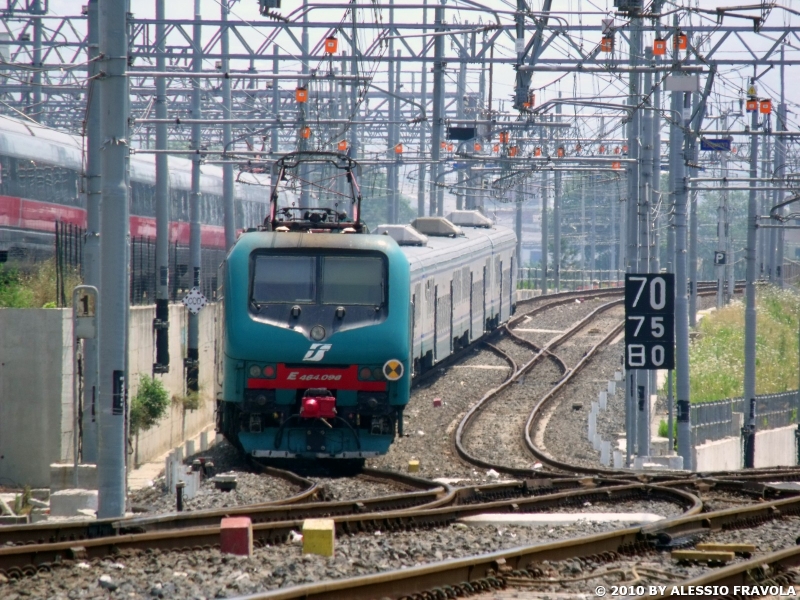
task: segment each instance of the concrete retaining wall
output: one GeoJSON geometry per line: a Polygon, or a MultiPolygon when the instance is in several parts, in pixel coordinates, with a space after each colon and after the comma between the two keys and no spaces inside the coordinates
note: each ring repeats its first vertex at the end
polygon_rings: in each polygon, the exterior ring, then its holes
{"type": "MultiPolygon", "coordinates": [[[[0,346],[0,484],[50,487],[50,463],[72,461],[73,414],[72,405],[73,386],[71,309],[0,309],[0,330],[3,342],[0,346]]],[[[199,315],[201,408],[184,413],[182,406],[174,404],[166,417],[155,427],[139,436],[137,462],[152,460],[212,424],[214,411],[213,392],[214,345],[216,305],[208,305],[199,315]]],[[[155,355],[152,322],[155,316],[155,307],[132,307],[129,326],[129,398],[136,393],[140,374],[151,374],[155,355]]],[[[183,360],[185,355],[187,316],[182,305],[172,305],[170,309],[170,373],[160,376],[171,396],[185,395],[183,360]]]]}
{"type": "Polygon", "coordinates": [[[740,469],[742,466],[741,441],[739,437],[732,437],[719,440],[710,441],[698,446],[693,449],[693,465],[695,471],[709,471],[732,470],[740,469]]]}
{"type": "Polygon", "coordinates": [[[30,484],[36,487],[49,486],[49,463],[67,460],[72,457],[72,395],[73,375],[71,310],[43,309],[0,309],[0,330],[2,337],[0,348],[0,485],[30,484]]]}
{"type": "Polygon", "coordinates": [[[756,432],[755,449],[755,458],[754,463],[756,468],[778,466],[793,466],[797,464],[797,448],[795,439],[796,425],[789,426],[765,431],[756,432]]]}
{"type": "MultiPolygon", "coordinates": [[[[755,444],[755,467],[793,466],[797,464],[795,433],[797,429],[797,425],[756,432],[755,444]]],[[[694,448],[694,471],[710,471],[738,469],[742,467],[743,463],[741,438],[737,436],[705,443],[694,448]]]]}
{"type": "MultiPolygon", "coordinates": [[[[155,427],[140,434],[136,443],[134,461],[138,464],[157,458],[209,426],[214,419],[213,383],[215,320],[217,305],[209,304],[199,313],[199,346],[201,407],[197,410],[184,412],[179,404],[173,403],[167,416],[155,427]]],[[[130,325],[131,337],[129,349],[129,367],[132,374],[151,374],[155,354],[152,322],[155,317],[155,307],[132,307],[130,325]]],[[[185,392],[185,379],[182,360],[185,355],[188,315],[182,305],[171,305],[169,318],[170,372],[159,376],[172,396],[183,396],[185,392]]],[[[131,375],[130,397],[135,395],[139,380],[138,375],[131,375]]]]}

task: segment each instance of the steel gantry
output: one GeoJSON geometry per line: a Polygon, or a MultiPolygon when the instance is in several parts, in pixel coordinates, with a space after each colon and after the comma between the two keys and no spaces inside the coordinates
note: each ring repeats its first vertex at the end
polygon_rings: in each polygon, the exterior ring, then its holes
{"type": "MultiPolygon", "coordinates": [[[[748,352],[754,349],[754,289],[759,255],[765,276],[782,284],[784,240],[755,221],[795,189],[797,127],[785,105],[797,99],[781,95],[776,128],[730,103],[764,100],[747,94],[738,70],[753,70],[753,83],[800,64],[800,55],[789,43],[800,39],[797,29],[777,24],[791,9],[708,11],[687,5],[627,2],[618,13],[562,11],[549,0],[497,4],[471,0],[395,0],[385,3],[304,1],[296,8],[259,15],[257,5],[227,0],[211,5],[195,0],[192,11],[158,0],[129,14],[125,0],[90,0],[85,9],[66,16],[51,14],[47,0],[9,0],[0,11],[0,113],[87,137],[83,190],[88,217],[86,282],[100,286],[103,311],[99,348],[86,348],[102,356],[98,398],[112,407],[127,386],[124,325],[128,306],[124,264],[129,200],[123,165],[129,152],[155,156],[158,284],[154,373],[164,373],[171,363],[166,342],[170,268],[166,257],[170,155],[192,159],[191,222],[191,266],[194,285],[200,285],[200,174],[204,164],[222,165],[225,244],[235,243],[234,180],[243,171],[267,172],[277,155],[297,150],[345,150],[375,176],[364,196],[385,198],[384,219],[397,222],[405,210],[418,214],[446,214],[450,208],[477,208],[504,218],[517,221],[517,264],[541,265],[541,290],[564,288],[566,271],[576,268],[591,282],[601,270],[616,284],[624,272],[656,272],[664,268],[676,273],[677,395],[678,449],[691,468],[687,336],[696,311],[696,284],[709,260],[699,243],[700,207],[705,201],[704,178],[721,177],[716,249],[730,254],[730,264],[719,272],[720,304],[731,297],[736,253],[747,260],[748,352]],[[739,188],[751,192],[747,240],[731,238],[731,194],[739,188]],[[733,138],[739,153],[701,149],[712,138],[733,138]],[[769,161],[759,161],[761,140],[776,140],[769,161]],[[456,140],[456,128],[474,133],[456,140]]],[[[656,393],[654,377],[630,370],[627,376],[627,463],[650,454],[650,393],[656,393]]],[[[115,461],[101,468],[101,512],[116,517],[121,508],[115,461]]],[[[124,449],[116,413],[100,414],[101,451],[117,458],[124,449]]],[[[189,389],[196,389],[200,368],[196,318],[190,317],[185,367],[189,389]]],[[[313,202],[313,173],[302,172],[298,181],[300,203],[313,202]]],[[[754,373],[747,371],[747,398],[755,393],[754,373]]]]}

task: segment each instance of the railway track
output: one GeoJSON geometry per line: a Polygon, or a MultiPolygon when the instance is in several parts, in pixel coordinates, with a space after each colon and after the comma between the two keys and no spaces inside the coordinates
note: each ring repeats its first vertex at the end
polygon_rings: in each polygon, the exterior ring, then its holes
{"type": "MultiPolygon", "coordinates": [[[[252,518],[257,546],[284,544],[308,517],[334,517],[338,536],[372,532],[395,532],[451,526],[463,517],[489,512],[521,513],[555,510],[560,507],[612,504],[637,499],[667,502],[681,506],[685,514],[652,526],[631,528],[532,547],[529,553],[504,551],[364,577],[328,582],[320,586],[304,586],[258,595],[253,598],[338,597],[445,597],[440,594],[514,585],[515,579],[542,579],[542,571],[528,568],[534,557],[550,561],[587,555],[608,564],[633,552],[649,552],[665,541],[688,535],[698,537],[706,530],[739,527],[800,512],[800,499],[771,499],[788,493],[769,487],[765,482],[798,478],[798,470],[790,468],[684,476],[667,473],[634,474],[610,469],[588,469],[536,454],[536,422],[542,410],[591,359],[594,353],[619,334],[621,327],[612,327],[571,369],[555,350],[591,323],[593,318],[620,305],[621,290],[602,290],[608,301],[556,338],[540,346],[507,330],[493,333],[527,349],[532,357],[521,365],[489,341],[490,348],[510,364],[511,376],[481,399],[462,420],[455,437],[458,455],[471,464],[516,476],[522,480],[456,488],[423,479],[377,471],[368,475],[392,480],[417,491],[375,498],[343,502],[318,502],[322,489],[309,479],[290,474],[301,491],[290,498],[258,505],[94,523],[0,527],[0,575],[6,578],[24,577],[81,561],[140,552],[206,549],[218,545],[220,517],[243,514],[252,518]],[[564,376],[532,409],[523,432],[533,455],[545,465],[543,469],[517,469],[488,462],[463,450],[463,437],[473,415],[486,409],[502,391],[545,359],[557,365],[564,376]],[[710,500],[715,507],[729,500],[736,508],[703,513],[702,497],[710,500]]],[[[514,317],[508,327],[549,309],[576,301],[575,292],[532,304],[532,310],[514,317]]],[[[779,568],[787,568],[794,558],[782,555],[774,558],[779,568]]]]}

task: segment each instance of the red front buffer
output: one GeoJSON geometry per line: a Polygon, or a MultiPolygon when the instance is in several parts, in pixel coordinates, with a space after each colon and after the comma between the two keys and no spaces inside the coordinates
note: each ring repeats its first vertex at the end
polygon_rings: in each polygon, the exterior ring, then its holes
{"type": "Polygon", "coordinates": [[[330,394],[329,390],[325,389],[309,389],[305,394],[301,401],[301,407],[300,414],[301,418],[313,419],[316,418],[332,418],[336,417],[336,410],[335,406],[336,398],[330,394]]]}

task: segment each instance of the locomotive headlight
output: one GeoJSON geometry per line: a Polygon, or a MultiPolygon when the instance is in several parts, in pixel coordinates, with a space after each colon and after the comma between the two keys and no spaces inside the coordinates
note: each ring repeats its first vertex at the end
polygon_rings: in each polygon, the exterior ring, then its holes
{"type": "Polygon", "coordinates": [[[362,367],[359,372],[359,377],[363,380],[367,380],[371,379],[372,373],[371,369],[368,367],[362,367]]]}
{"type": "Polygon", "coordinates": [[[275,376],[275,369],[272,365],[268,365],[264,367],[262,372],[264,377],[271,378],[275,376]]]}
{"type": "Polygon", "coordinates": [[[377,380],[383,380],[384,378],[383,372],[381,368],[377,367],[373,369],[373,378],[377,380]]]}
{"type": "Polygon", "coordinates": [[[311,329],[310,334],[312,339],[319,341],[325,338],[326,332],[323,326],[317,325],[311,329]]]}
{"type": "Polygon", "coordinates": [[[261,375],[261,367],[257,365],[252,365],[249,369],[249,373],[251,377],[260,377],[261,375]]]}

